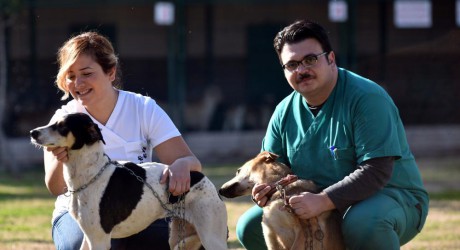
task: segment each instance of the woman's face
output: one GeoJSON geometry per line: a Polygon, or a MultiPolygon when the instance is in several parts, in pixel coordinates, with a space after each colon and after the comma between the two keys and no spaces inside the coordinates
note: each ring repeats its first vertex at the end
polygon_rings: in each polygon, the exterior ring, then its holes
{"type": "Polygon", "coordinates": [[[86,107],[97,104],[99,102],[109,95],[110,91],[114,91],[112,83],[115,79],[115,67],[106,74],[98,63],[90,56],[83,54],[78,56],[75,62],[71,66],[67,72],[66,77],[66,86],[73,98],[86,107]]]}

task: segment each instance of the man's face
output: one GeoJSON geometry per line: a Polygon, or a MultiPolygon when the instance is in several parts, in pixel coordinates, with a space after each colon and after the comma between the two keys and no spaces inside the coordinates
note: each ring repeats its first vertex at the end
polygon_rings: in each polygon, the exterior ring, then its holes
{"type": "Polygon", "coordinates": [[[285,76],[291,87],[302,95],[307,100],[309,104],[316,105],[322,104],[328,97],[336,83],[337,72],[335,62],[335,56],[333,52],[322,54],[324,52],[319,42],[315,39],[307,39],[300,42],[292,44],[285,44],[280,54],[283,65],[289,64],[293,62],[309,62],[312,64],[308,66],[301,63],[294,70],[287,68],[284,69],[285,76]],[[315,64],[315,60],[308,59],[308,56],[312,56],[317,59],[315,64]]]}

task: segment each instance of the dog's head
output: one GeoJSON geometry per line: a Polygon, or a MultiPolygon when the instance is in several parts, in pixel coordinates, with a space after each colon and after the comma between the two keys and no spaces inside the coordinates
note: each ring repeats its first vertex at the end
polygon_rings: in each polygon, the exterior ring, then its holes
{"type": "Polygon", "coordinates": [[[81,148],[85,145],[91,145],[100,140],[105,143],[99,128],[86,113],[73,113],[65,116],[54,123],[34,129],[30,131],[31,141],[33,143],[40,146],[51,147],[66,147],[72,150],[76,150],[81,148]]]}
{"type": "Polygon", "coordinates": [[[282,163],[277,161],[278,155],[266,151],[260,153],[254,158],[246,162],[243,166],[238,169],[235,177],[226,183],[220,188],[219,192],[223,197],[232,198],[251,194],[252,189],[256,183],[273,183],[277,181],[288,174],[292,173],[289,167],[282,163]]]}

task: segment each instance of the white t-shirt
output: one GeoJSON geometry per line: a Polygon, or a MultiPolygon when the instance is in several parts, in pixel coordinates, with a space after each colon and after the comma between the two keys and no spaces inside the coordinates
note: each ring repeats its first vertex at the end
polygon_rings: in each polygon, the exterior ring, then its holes
{"type": "MultiPolygon", "coordinates": [[[[119,90],[119,96],[115,107],[105,126],[94,119],[79,102],[72,100],[57,110],[51,120],[51,122],[64,115],[70,113],[80,112],[88,114],[99,127],[103,136],[105,143],[104,148],[107,155],[113,160],[117,160],[130,161],[136,163],[148,162],[152,160],[152,152],[153,148],[167,140],[181,135],[172,121],[162,108],[151,98],[138,94],[126,91],[119,90]]],[[[52,222],[57,217],[68,210],[68,205],[70,200],[68,196],[59,195],[55,203],[52,222]]]]}

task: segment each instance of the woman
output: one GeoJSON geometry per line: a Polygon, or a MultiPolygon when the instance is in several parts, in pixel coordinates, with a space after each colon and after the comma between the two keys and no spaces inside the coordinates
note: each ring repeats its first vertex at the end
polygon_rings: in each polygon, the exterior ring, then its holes
{"type": "MultiPolygon", "coordinates": [[[[190,171],[201,171],[201,164],[188,147],[180,133],[166,113],[151,98],[119,89],[119,64],[112,45],[108,39],[95,32],[86,32],[72,38],[65,42],[58,52],[59,71],[56,79],[56,83],[59,89],[64,92],[63,101],[71,95],[73,99],[56,111],[51,121],[52,122],[67,113],[78,112],[88,113],[101,129],[106,144],[105,149],[107,154],[114,160],[123,160],[141,163],[151,160],[153,151],[161,162],[170,165],[164,169],[161,183],[168,183],[170,192],[174,195],[179,195],[189,190],[190,186],[190,171]]],[[[63,163],[68,160],[66,148],[56,147],[49,147],[44,151],[45,167],[45,183],[51,193],[58,196],[53,214],[53,240],[57,249],[79,249],[83,238],[83,234],[75,220],[69,214],[67,205],[69,200],[66,194],[66,185],[63,178],[63,163]]],[[[168,240],[168,226],[166,220],[162,219],[157,221],[143,231],[127,238],[112,240],[112,249],[149,249],[153,246],[157,249],[169,249],[168,240]]]]}

